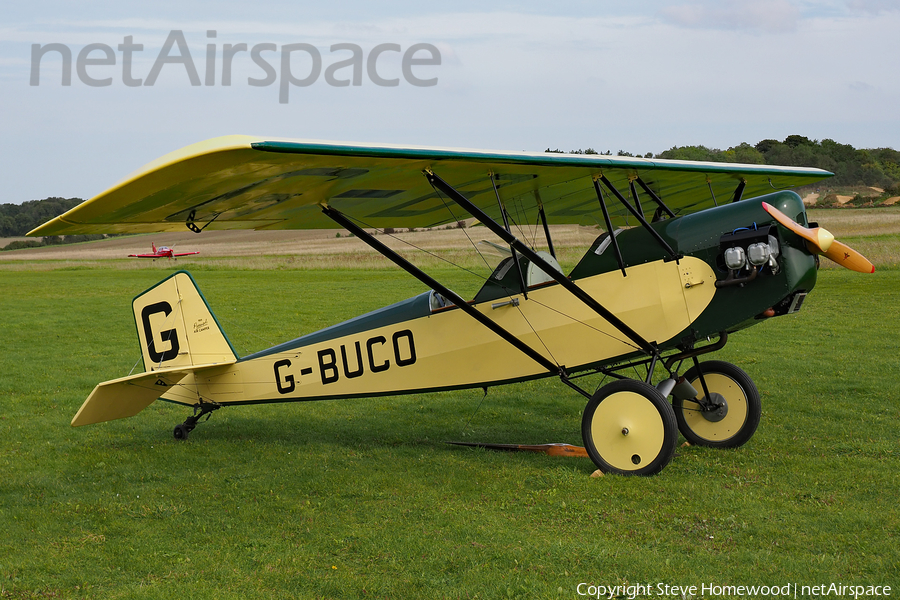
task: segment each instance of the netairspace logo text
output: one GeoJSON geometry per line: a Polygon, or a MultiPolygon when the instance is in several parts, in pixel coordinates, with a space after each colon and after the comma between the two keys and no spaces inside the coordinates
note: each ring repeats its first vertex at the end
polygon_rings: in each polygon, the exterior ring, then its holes
{"type": "MultiPolygon", "coordinates": [[[[224,43],[221,49],[221,64],[217,66],[219,50],[215,42],[206,44],[203,83],[182,30],[171,30],[146,77],[137,77],[131,68],[135,55],[143,51],[145,45],[135,42],[132,35],[125,36],[117,48],[121,58],[121,82],[128,87],[145,87],[154,85],[163,69],[183,69],[191,86],[215,86],[218,78],[222,86],[231,86],[233,65],[238,62],[251,60],[260,77],[247,77],[247,86],[264,87],[279,83],[279,103],[288,104],[291,87],[308,87],[317,82],[323,71],[326,84],[335,87],[361,86],[365,77],[375,86],[394,87],[401,85],[401,77],[387,75],[385,65],[400,58],[400,73],[407,84],[416,87],[432,87],[439,83],[433,68],[441,65],[441,54],[437,47],[429,43],[416,43],[404,48],[398,43],[380,43],[371,48],[366,56],[361,46],[353,43],[338,43],[330,46],[328,59],[335,59],[324,66],[322,52],[310,43],[285,44],[279,47],[273,43],[259,43],[250,47],[245,43],[224,43]]],[[[75,61],[75,71],[82,84],[92,87],[112,86],[117,70],[118,59],[113,47],[102,43],[92,43],[81,48],[75,61]]],[[[61,67],[61,86],[72,86],[72,51],[67,45],[59,43],[35,44],[31,48],[30,86],[41,85],[41,70],[43,63],[58,60],[61,67]]],[[[217,37],[216,30],[208,30],[206,36],[209,41],[217,37]]]]}
{"type": "Polygon", "coordinates": [[[773,598],[852,598],[856,600],[860,598],[891,597],[892,586],[878,585],[851,585],[835,583],[826,583],[815,585],[799,585],[794,583],[778,586],[738,585],[740,586],[711,584],[681,586],[662,583],[652,584],[638,584],[600,585],[582,582],[577,585],[576,592],[579,597],[602,599],[627,598],[631,600],[644,597],[675,597],[685,599],[697,597],[707,598],[720,597],[773,598]]]}

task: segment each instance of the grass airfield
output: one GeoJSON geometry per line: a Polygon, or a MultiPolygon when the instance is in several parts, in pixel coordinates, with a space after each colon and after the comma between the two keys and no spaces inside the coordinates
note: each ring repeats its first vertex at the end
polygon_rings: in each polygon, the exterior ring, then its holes
{"type": "MultiPolygon", "coordinates": [[[[891,596],[900,595],[900,438],[896,431],[900,416],[900,265],[900,241],[891,209],[876,209],[867,223],[854,211],[817,211],[811,216],[877,263],[874,276],[825,267],[801,312],[736,333],[716,358],[736,363],[751,375],[764,398],[761,426],[747,446],[730,451],[681,446],[664,472],[651,478],[594,477],[590,460],[494,452],[446,445],[447,440],[510,443],[566,442],[580,445],[582,398],[554,379],[489,389],[387,398],[227,408],[199,425],[186,443],[172,439],[171,429],[189,415],[183,407],[158,402],[131,419],[74,429],[68,423],[95,383],[127,374],[140,359],[129,300],[179,267],[190,270],[239,354],[246,354],[418,293],[425,288],[411,277],[332,233],[324,233],[310,253],[259,250],[228,256],[207,251],[192,260],[144,262],[100,254],[106,242],[81,245],[60,256],[0,252],[0,598],[579,598],[578,585],[650,584],[653,597],[666,597],[661,586],[794,585],[838,585],[892,586],[891,596]]],[[[427,256],[428,271],[469,297],[478,284],[427,256]]],[[[596,233],[576,231],[563,253],[571,263],[596,233]]],[[[465,250],[450,242],[432,252],[460,263],[465,250]]],[[[134,252],[149,248],[151,236],[131,237],[134,252]]],[[[407,234],[421,247],[430,234],[407,234]]],[[[192,251],[188,237],[177,248],[192,251]]],[[[693,597],[732,597],[702,592],[693,597]]]]}

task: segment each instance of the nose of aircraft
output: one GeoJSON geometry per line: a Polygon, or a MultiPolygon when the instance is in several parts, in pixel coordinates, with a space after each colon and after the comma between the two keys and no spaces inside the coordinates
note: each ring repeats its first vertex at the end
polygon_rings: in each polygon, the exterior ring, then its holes
{"type": "Polygon", "coordinates": [[[762,206],[772,217],[782,225],[806,240],[811,251],[825,256],[840,265],[855,271],[865,273],[873,273],[875,269],[874,265],[861,254],[845,244],[836,240],[832,234],[823,228],[819,227],[810,229],[799,224],[773,206],[763,201],[762,206]]]}

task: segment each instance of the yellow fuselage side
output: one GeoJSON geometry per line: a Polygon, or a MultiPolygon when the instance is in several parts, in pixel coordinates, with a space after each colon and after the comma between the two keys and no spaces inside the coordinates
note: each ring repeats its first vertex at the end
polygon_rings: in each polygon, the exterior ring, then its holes
{"type": "MultiPolygon", "coordinates": [[[[198,393],[205,401],[223,404],[323,399],[471,387],[551,375],[544,368],[459,309],[449,307],[425,316],[278,352],[192,375],[183,381],[180,389],[161,398],[182,403],[194,404],[198,393]]],[[[619,270],[578,280],[577,284],[648,341],[665,342],[686,329],[710,303],[715,293],[715,274],[705,262],[690,256],[676,261],[658,261],[630,267],[626,278],[619,270]]],[[[477,309],[553,362],[570,370],[610,361],[638,350],[634,343],[560,286],[555,284],[529,290],[528,299],[518,294],[518,303],[492,308],[506,299],[478,304],[477,309]]]]}

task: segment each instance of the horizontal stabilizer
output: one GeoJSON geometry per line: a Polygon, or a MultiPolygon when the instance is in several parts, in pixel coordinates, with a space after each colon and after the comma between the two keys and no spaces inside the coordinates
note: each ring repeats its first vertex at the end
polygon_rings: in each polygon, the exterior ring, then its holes
{"type": "Polygon", "coordinates": [[[74,417],[71,423],[73,427],[108,421],[133,416],[140,412],[158,398],[170,391],[190,374],[216,367],[220,368],[230,363],[215,363],[195,367],[162,369],[109,381],[97,385],[74,417]]]}

